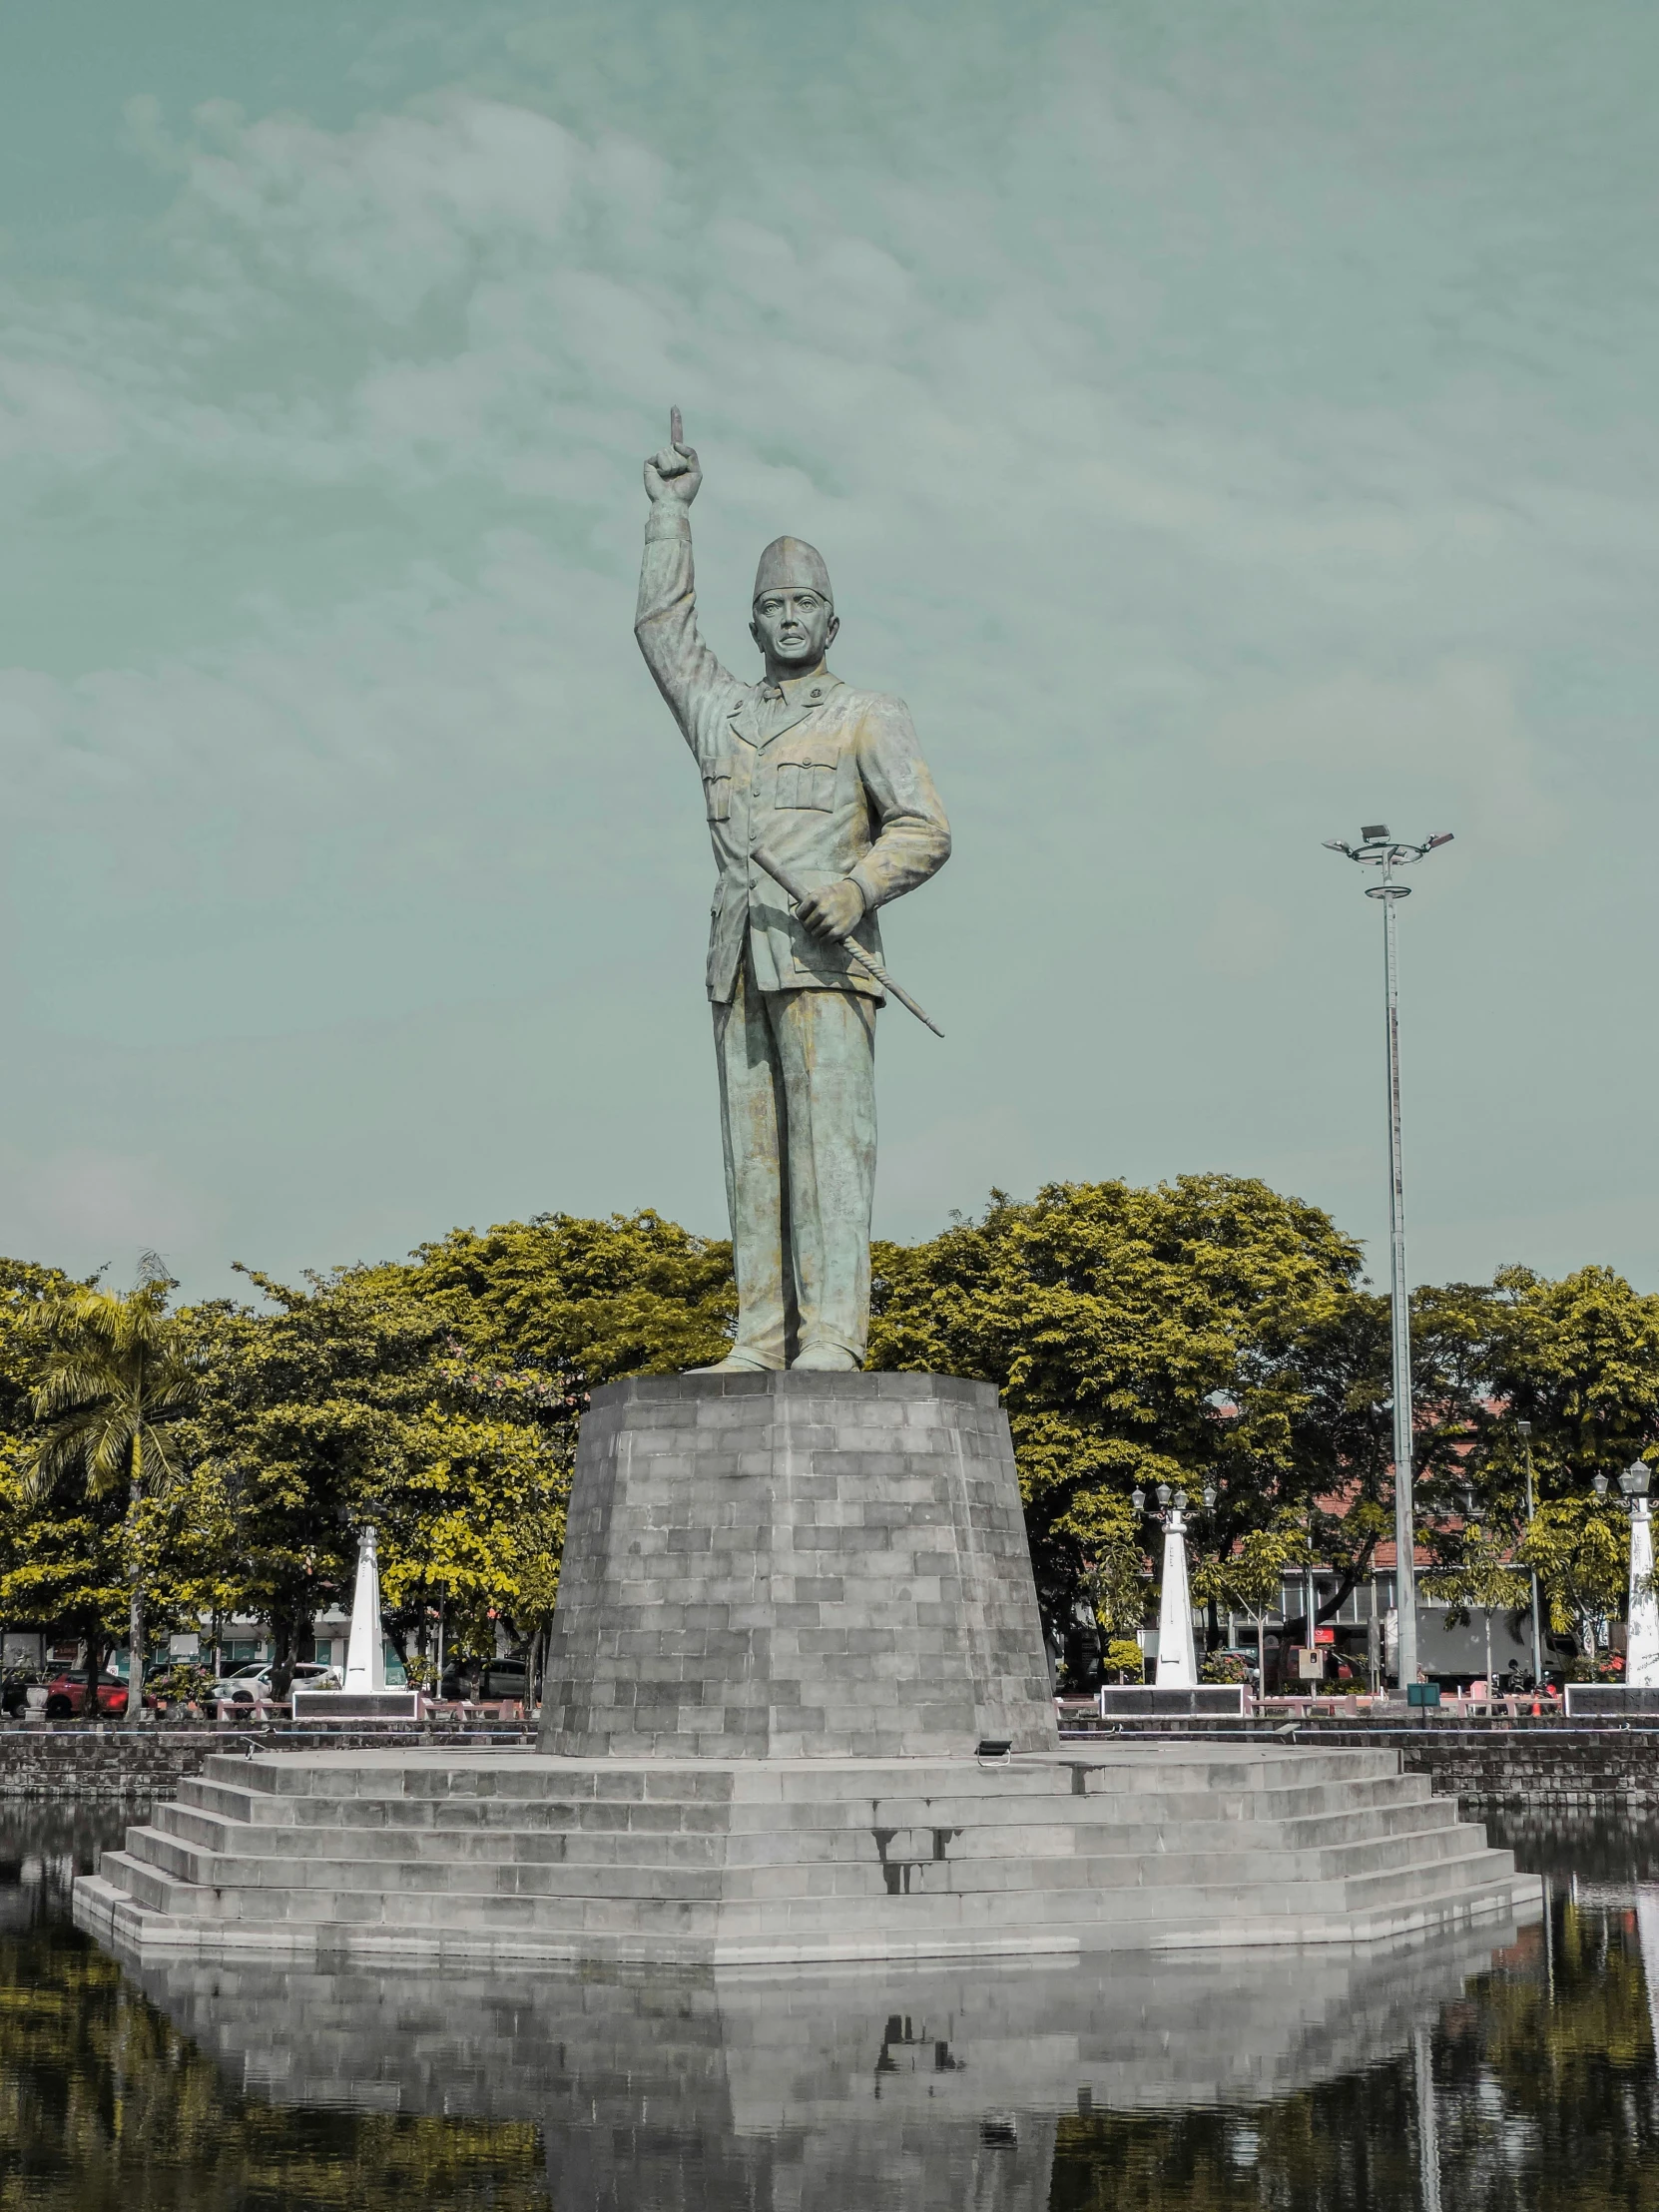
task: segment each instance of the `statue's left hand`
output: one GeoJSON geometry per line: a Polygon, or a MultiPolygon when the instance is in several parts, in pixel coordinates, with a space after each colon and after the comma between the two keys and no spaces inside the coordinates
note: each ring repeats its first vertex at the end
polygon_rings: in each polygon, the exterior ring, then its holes
{"type": "Polygon", "coordinates": [[[847,878],[841,878],[808,894],[796,908],[796,915],[813,935],[830,942],[840,942],[851,932],[865,911],[863,895],[856,883],[847,878]]]}

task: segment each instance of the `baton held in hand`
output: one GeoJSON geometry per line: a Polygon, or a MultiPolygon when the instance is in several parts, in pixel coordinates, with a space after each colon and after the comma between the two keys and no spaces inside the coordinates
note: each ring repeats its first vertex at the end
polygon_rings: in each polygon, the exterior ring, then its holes
{"type": "MultiPolygon", "coordinates": [[[[861,948],[850,937],[840,940],[841,947],[851,959],[930,1030],[942,1038],[944,1033],[919,1004],[898,985],[879,962],[861,948]]],[[[763,847],[756,847],[752,855],[757,864],[776,880],[797,906],[809,895],[808,888],[792,875],[785,865],[763,847]]]]}

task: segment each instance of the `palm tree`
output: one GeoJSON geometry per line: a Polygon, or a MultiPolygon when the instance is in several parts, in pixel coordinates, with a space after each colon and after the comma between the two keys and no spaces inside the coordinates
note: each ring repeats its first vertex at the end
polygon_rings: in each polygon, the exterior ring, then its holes
{"type": "MultiPolygon", "coordinates": [[[[43,1346],[42,1375],[32,1393],[35,1416],[50,1423],[34,1454],[33,1481],[38,1494],[46,1494],[67,1471],[78,1470],[93,1497],[126,1489],[125,1548],[129,1592],[129,1718],[144,1719],[145,1596],[140,1517],[145,1497],[166,1494],[180,1472],[166,1436],[166,1424],[184,1413],[196,1392],[197,1373],[179,1322],[165,1310],[174,1282],[155,1255],[145,1254],[136,1288],[125,1294],[82,1287],[43,1302],[32,1325],[43,1346]]],[[[96,1687],[89,1682],[89,1712],[95,1712],[96,1687]]]]}

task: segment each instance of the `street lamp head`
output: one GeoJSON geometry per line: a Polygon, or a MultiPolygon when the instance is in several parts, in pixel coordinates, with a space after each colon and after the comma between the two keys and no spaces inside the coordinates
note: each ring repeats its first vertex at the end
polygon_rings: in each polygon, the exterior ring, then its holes
{"type": "Polygon", "coordinates": [[[1598,1472],[1593,1480],[1592,1487],[1598,1498],[1605,1498],[1608,1490],[1608,1478],[1604,1472],[1598,1472]]]}
{"type": "Polygon", "coordinates": [[[1202,1493],[1202,1501],[1206,1511],[1213,1510],[1217,1497],[1217,1492],[1213,1483],[1206,1481],[1202,1493]]]}
{"type": "Polygon", "coordinates": [[[1523,1439],[1529,1439],[1532,1432],[1532,1423],[1526,1419],[1518,1419],[1515,1424],[1517,1431],[1523,1439]]]}
{"type": "Polygon", "coordinates": [[[1627,1498],[1645,1497],[1649,1491],[1650,1470],[1640,1458],[1632,1462],[1619,1478],[1621,1489],[1627,1498]]]}
{"type": "Polygon", "coordinates": [[[1161,1482],[1157,1485],[1156,1494],[1160,1507],[1167,1507],[1171,1498],[1171,1489],[1167,1483],[1161,1482]]]}
{"type": "Polygon", "coordinates": [[[1131,1494],[1131,1503],[1137,1514],[1143,1513],[1146,1502],[1146,1493],[1138,1484],[1131,1494]]]}
{"type": "Polygon", "coordinates": [[[1184,1487],[1178,1487],[1174,1494],[1174,1504],[1177,1512],[1185,1512],[1189,1501],[1184,1487]]]}

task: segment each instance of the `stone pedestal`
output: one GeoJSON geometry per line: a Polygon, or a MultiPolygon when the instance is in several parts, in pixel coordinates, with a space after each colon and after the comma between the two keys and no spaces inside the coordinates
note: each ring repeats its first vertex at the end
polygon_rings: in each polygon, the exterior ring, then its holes
{"type": "Polygon", "coordinates": [[[1008,1424],[992,1384],[930,1375],[683,1375],[633,1380],[597,1389],[582,1427],[544,1698],[540,1750],[569,1757],[960,1757],[991,1738],[1025,1752],[1055,1747],[1056,1723],[1008,1424]]]}
{"type": "Polygon", "coordinates": [[[1215,1741],[1059,1747],[1007,1424],[989,1385],[930,1376],[775,1376],[642,1379],[599,1390],[583,1426],[538,1751],[386,1750],[213,1758],[75,1890],[82,1924],[146,1953],[415,1956],[512,1966],[596,1960],[724,1966],[1069,1955],[1085,1950],[1375,1941],[1536,1909],[1537,1886],[1385,1750],[1333,1752],[1215,1741]],[[987,1738],[1020,1756],[977,1756],[987,1738]]]}

